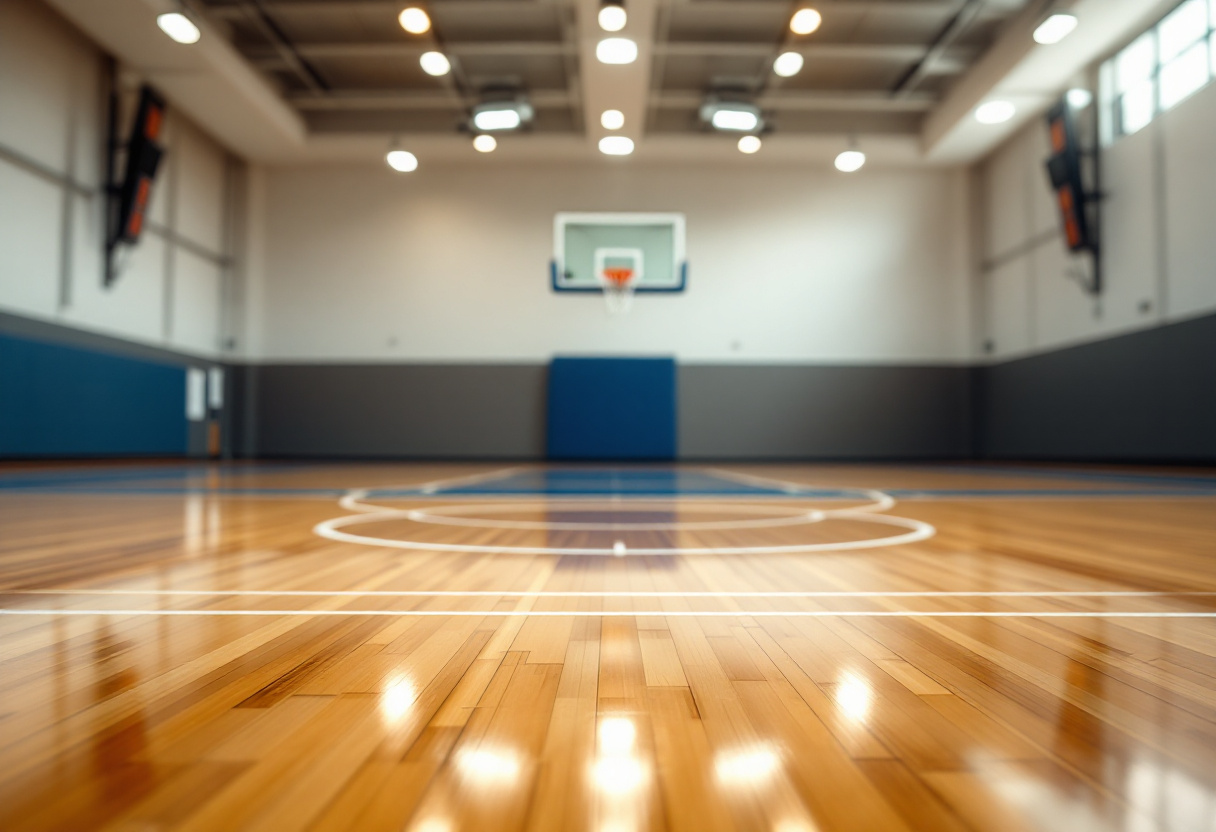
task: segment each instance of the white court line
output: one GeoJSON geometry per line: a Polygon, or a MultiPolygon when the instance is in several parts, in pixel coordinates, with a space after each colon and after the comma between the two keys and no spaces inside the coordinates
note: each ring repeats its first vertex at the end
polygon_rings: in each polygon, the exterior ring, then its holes
{"type": "Polygon", "coordinates": [[[247,596],[272,597],[453,597],[654,598],[1014,598],[1130,598],[1209,597],[1216,596],[1216,591],[889,591],[586,591],[438,590],[141,590],[98,589],[15,589],[0,591],[0,595],[160,596],[216,597],[247,596]]]}
{"type": "Polygon", "coordinates": [[[430,497],[441,488],[472,484],[490,479],[504,477],[525,469],[519,466],[497,469],[487,472],[459,477],[434,480],[412,485],[392,485],[353,489],[339,499],[339,506],[350,511],[373,513],[384,511],[385,507],[361,502],[371,491],[386,490],[404,490],[415,489],[430,497]]]}
{"type": "MultiPolygon", "coordinates": [[[[724,468],[689,468],[690,472],[698,470],[717,476],[746,484],[778,489],[787,495],[816,500],[853,500],[857,497],[844,496],[845,491],[867,496],[871,503],[846,509],[861,512],[884,511],[896,505],[894,499],[879,490],[848,486],[842,487],[809,485],[733,472],[724,468]],[[813,496],[803,493],[809,490],[835,491],[841,496],[813,496]]],[[[347,510],[361,512],[376,512],[393,508],[362,501],[373,491],[414,490],[422,493],[391,497],[387,499],[456,498],[466,495],[437,493],[442,489],[508,477],[518,472],[533,470],[525,466],[513,466],[483,473],[406,485],[386,485],[349,490],[339,501],[339,506],[347,510]]],[[[566,502],[627,502],[646,501],[678,503],[688,501],[722,500],[725,495],[732,501],[757,501],[783,499],[780,495],[768,494],[739,495],[701,494],[684,495],[676,494],[668,498],[636,494],[620,493],[607,496],[575,495],[562,495],[555,500],[566,502]]],[[[493,495],[497,499],[505,501],[516,500],[535,500],[537,495],[522,493],[493,495]]],[[[483,499],[489,495],[475,495],[483,499]]]]}
{"type": "Polygon", "coordinates": [[[448,505],[427,509],[407,509],[407,518],[413,522],[480,528],[496,528],[550,531],[669,531],[728,530],[804,525],[821,522],[827,516],[824,511],[815,510],[780,508],[769,506],[740,506],[727,503],[704,503],[686,507],[668,499],[629,505],[628,511],[643,511],[645,506],[654,506],[651,511],[661,511],[664,506],[681,512],[702,513],[715,511],[765,515],[764,519],[755,520],[681,521],[662,523],[638,523],[622,522],[604,523],[497,520],[468,515],[509,513],[530,510],[547,512],[551,511],[574,510],[590,513],[622,510],[619,504],[606,508],[604,501],[594,505],[556,501],[503,504],[448,505]]]}
{"type": "MultiPolygon", "coordinates": [[[[895,506],[895,499],[879,491],[861,488],[845,489],[868,496],[872,503],[840,510],[817,510],[808,514],[808,522],[819,522],[830,518],[879,523],[909,529],[905,534],[881,538],[828,543],[749,547],[674,547],[627,549],[619,542],[612,548],[583,548],[427,543],[396,538],[381,538],[341,531],[346,526],[400,519],[421,523],[416,510],[398,510],[363,502],[373,488],[352,489],[339,500],[339,505],[354,514],[321,522],[312,528],[314,534],[334,541],[381,547],[433,552],[575,556],[653,556],[799,554],[870,549],[918,542],[933,537],[937,531],[932,525],[912,519],[875,514],[895,506]]],[[[701,470],[740,482],[775,486],[794,496],[811,487],[784,481],[707,468],[701,470]]],[[[500,478],[525,468],[515,467],[454,479],[433,481],[413,488],[432,493],[441,487],[500,478]]],[[[430,511],[431,522],[445,507],[430,511]]],[[[616,494],[599,502],[619,502],[616,494]]],[[[482,520],[461,525],[487,525],[482,520]]],[[[543,528],[557,530],[547,523],[543,528]]]]}
{"type": "Polygon", "coordinates": [[[672,611],[654,610],[632,611],[545,611],[523,610],[487,611],[461,610],[142,610],[113,609],[109,610],[73,610],[0,608],[0,615],[29,616],[41,615],[102,616],[124,615],[130,616],[365,616],[530,617],[627,617],[835,617],[856,618],[901,617],[1032,618],[1216,618],[1216,612],[1192,612],[1164,611],[1160,612],[1022,611],[981,612],[977,611],[716,611],[672,611]]]}
{"type": "MultiPolygon", "coordinates": [[[[627,554],[636,556],[741,555],[787,554],[867,549],[892,546],[922,541],[934,536],[937,530],[930,524],[915,520],[863,512],[855,515],[850,511],[822,511],[827,518],[847,519],[895,526],[912,530],[904,534],[887,537],[829,543],[783,545],[777,546],[629,548],[627,554]]],[[[576,556],[601,556],[618,554],[612,548],[579,548],[438,543],[366,536],[340,531],[343,526],[408,518],[409,510],[380,512],[356,514],[324,521],[314,526],[313,532],[319,536],[332,540],[373,546],[435,552],[439,551],[486,554],[510,554],[576,556]]]]}
{"type": "Polygon", "coordinates": [[[803,492],[817,490],[843,492],[854,492],[866,495],[872,503],[847,509],[847,511],[867,513],[872,512],[883,512],[895,506],[895,500],[890,495],[878,490],[859,487],[822,486],[811,484],[804,484],[772,478],[750,475],[719,468],[706,468],[705,470],[714,475],[746,484],[771,487],[776,486],[789,495],[812,499],[817,499],[803,492]]]}

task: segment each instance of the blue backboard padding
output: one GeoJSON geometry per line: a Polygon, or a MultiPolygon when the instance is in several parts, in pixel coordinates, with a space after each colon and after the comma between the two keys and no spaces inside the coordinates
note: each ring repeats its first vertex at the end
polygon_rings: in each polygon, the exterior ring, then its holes
{"type": "Polygon", "coordinates": [[[0,456],[185,455],[188,447],[188,427],[185,415],[185,368],[78,348],[36,341],[0,334],[0,456]]]}
{"type": "Polygon", "coordinates": [[[673,358],[603,358],[559,357],[551,362],[549,378],[547,446],[549,458],[589,460],[604,459],[662,460],[674,459],[676,454],[676,364],[673,358]]]}

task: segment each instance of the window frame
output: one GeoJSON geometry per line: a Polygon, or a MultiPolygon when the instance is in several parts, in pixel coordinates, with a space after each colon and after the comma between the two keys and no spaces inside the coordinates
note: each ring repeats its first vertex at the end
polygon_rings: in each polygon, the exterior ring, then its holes
{"type": "Polygon", "coordinates": [[[1160,34],[1162,23],[1191,0],[1182,0],[1148,28],[1129,41],[1102,63],[1099,73],[1101,92],[1103,144],[1108,145],[1119,139],[1139,132],[1148,126],[1162,114],[1216,81],[1216,0],[1197,0],[1206,10],[1206,30],[1167,61],[1162,61],[1160,34]],[[1140,82],[1152,84],[1152,112],[1148,119],[1132,130],[1125,129],[1124,99],[1135,92],[1139,83],[1125,90],[1120,88],[1118,61],[1144,37],[1151,38],[1153,49],[1152,69],[1147,78],[1140,82]],[[1202,83],[1167,106],[1163,104],[1161,78],[1163,69],[1180,60],[1200,44],[1204,44],[1208,54],[1206,63],[1207,77],[1202,83]]]}

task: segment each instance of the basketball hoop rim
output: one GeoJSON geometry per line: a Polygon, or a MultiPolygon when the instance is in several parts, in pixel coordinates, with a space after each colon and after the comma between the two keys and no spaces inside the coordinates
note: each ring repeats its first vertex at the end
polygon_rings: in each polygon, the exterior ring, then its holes
{"type": "Polygon", "coordinates": [[[602,271],[601,280],[603,285],[621,289],[629,288],[638,279],[638,273],[635,269],[613,268],[607,268],[602,271]]]}

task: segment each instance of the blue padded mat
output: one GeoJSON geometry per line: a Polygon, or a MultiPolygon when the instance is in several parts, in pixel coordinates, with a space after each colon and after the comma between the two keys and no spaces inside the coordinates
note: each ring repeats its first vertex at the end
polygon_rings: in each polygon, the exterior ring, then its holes
{"type": "Polygon", "coordinates": [[[670,460],[675,458],[677,445],[676,406],[676,364],[673,358],[604,358],[558,357],[550,365],[548,392],[547,452],[550,459],[571,460],[670,460]]]}

